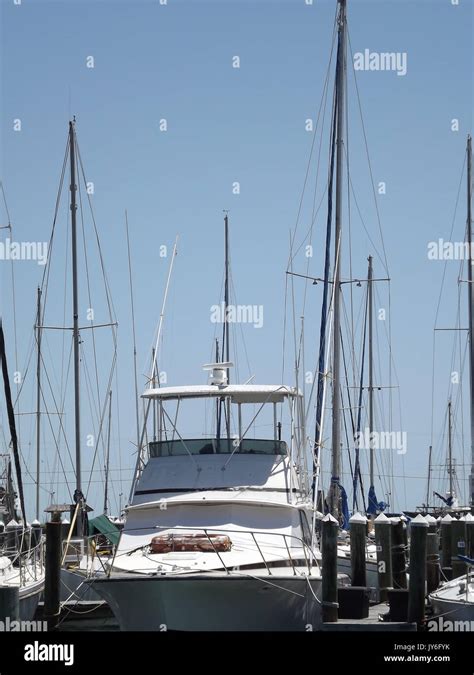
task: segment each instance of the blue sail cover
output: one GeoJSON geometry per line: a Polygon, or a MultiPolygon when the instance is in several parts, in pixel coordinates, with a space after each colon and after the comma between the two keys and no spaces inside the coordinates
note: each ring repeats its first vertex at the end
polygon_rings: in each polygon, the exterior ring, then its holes
{"type": "Polygon", "coordinates": [[[383,512],[387,508],[387,504],[384,501],[378,502],[377,499],[374,486],[370,486],[368,497],[368,506],[367,513],[370,515],[374,515],[378,512],[383,512]]]}
{"type": "MultiPolygon", "coordinates": [[[[349,521],[350,516],[349,513],[348,501],[347,494],[343,486],[338,482],[338,486],[340,490],[341,502],[341,511],[342,521],[340,524],[341,529],[347,530],[350,526],[349,521]]],[[[326,498],[324,501],[324,513],[326,514],[330,513],[329,505],[326,498]]]]}
{"type": "Polygon", "coordinates": [[[339,484],[341,495],[342,519],[342,523],[341,527],[346,530],[349,529],[349,511],[347,494],[343,486],[339,484]]]}
{"type": "Polygon", "coordinates": [[[450,496],[446,498],[441,495],[437,492],[434,492],[434,496],[435,495],[441,499],[448,507],[451,507],[453,503],[453,496],[450,496]]]}

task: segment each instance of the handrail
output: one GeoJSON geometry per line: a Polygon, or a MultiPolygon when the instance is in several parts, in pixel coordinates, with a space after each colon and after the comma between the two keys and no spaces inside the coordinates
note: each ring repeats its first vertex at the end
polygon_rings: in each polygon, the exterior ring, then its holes
{"type": "Polygon", "coordinates": [[[227,574],[229,574],[229,572],[226,565],[225,564],[215,546],[206,529],[204,529],[204,531],[215,552],[218,556],[227,574]]]}
{"type": "Polygon", "coordinates": [[[284,541],[288,554],[290,560],[292,564],[293,574],[296,575],[296,570],[291,557],[291,553],[286,540],[286,535],[283,535],[284,541]]]}
{"type": "Polygon", "coordinates": [[[12,568],[18,570],[19,586],[23,588],[32,577],[36,582],[38,578],[38,567],[43,570],[44,564],[44,540],[42,536],[38,543],[24,551],[16,549],[12,550],[4,546],[0,551],[0,555],[3,555],[10,560],[12,568]]]}
{"type": "Polygon", "coordinates": [[[311,570],[311,569],[308,559],[307,559],[305,547],[303,547],[303,552],[308,569],[308,572],[312,571],[311,570]]]}
{"type": "MultiPolygon", "coordinates": [[[[265,554],[257,540],[256,535],[264,535],[268,537],[280,537],[286,549],[288,561],[291,565],[294,574],[297,574],[294,556],[296,551],[291,552],[291,544],[296,543],[295,549],[300,550],[304,558],[308,573],[311,573],[312,564],[319,568],[319,562],[315,553],[301,537],[284,533],[261,530],[253,530],[206,527],[180,526],[171,527],[165,526],[156,526],[152,527],[140,527],[127,529],[126,534],[144,532],[150,533],[150,530],[160,530],[174,533],[179,532],[202,532],[210,542],[224,570],[229,574],[229,568],[225,561],[216,548],[209,533],[236,534],[251,537],[260,555],[269,575],[273,575],[265,554]],[[287,540],[290,539],[290,546],[287,540]]],[[[132,550],[119,551],[119,545],[115,547],[106,571],[108,578],[112,574],[116,559],[121,556],[130,555],[149,546],[148,542],[132,550]]],[[[101,535],[93,535],[85,539],[91,540],[101,535]]],[[[266,546],[274,546],[274,542],[266,542],[266,546]]],[[[95,570],[90,569],[87,574],[94,575],[95,570]]],[[[89,554],[89,547],[87,547],[87,557],[89,554]]],[[[102,560],[100,565],[104,568],[102,560]]],[[[272,553],[267,550],[267,555],[272,553]]],[[[124,534],[123,529],[120,536],[124,534]]]]}
{"type": "Polygon", "coordinates": [[[272,574],[263,554],[260,548],[256,539],[254,532],[251,532],[252,536],[253,539],[261,556],[269,574],[270,575],[272,574]]]}

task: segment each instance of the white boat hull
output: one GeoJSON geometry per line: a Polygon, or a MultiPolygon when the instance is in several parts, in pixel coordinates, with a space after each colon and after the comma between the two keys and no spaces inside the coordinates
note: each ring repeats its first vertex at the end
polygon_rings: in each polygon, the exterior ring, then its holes
{"type": "Polygon", "coordinates": [[[28,583],[27,585],[20,588],[19,595],[19,606],[20,620],[25,621],[31,621],[34,617],[41,597],[44,589],[44,575],[42,578],[35,582],[28,583]]]}
{"type": "Polygon", "coordinates": [[[442,616],[444,619],[452,621],[470,621],[474,625],[474,579],[471,574],[467,583],[467,576],[459,577],[445,584],[436,591],[430,594],[429,598],[435,616],[442,616]]]}
{"type": "Polygon", "coordinates": [[[61,579],[60,598],[62,603],[69,603],[73,605],[77,603],[86,602],[101,602],[101,598],[97,594],[91,586],[85,583],[85,575],[83,573],[63,568],[61,570],[61,579]]]}
{"type": "Polygon", "coordinates": [[[430,599],[433,610],[435,616],[442,616],[451,621],[470,621],[474,626],[474,603],[467,603],[445,600],[432,595],[430,599]]]}
{"type": "Polygon", "coordinates": [[[320,605],[315,596],[320,597],[321,578],[272,574],[267,577],[254,577],[216,573],[215,574],[162,576],[151,577],[142,575],[117,575],[93,581],[97,593],[107,601],[123,631],[296,631],[315,630],[321,621],[320,605]]]}
{"type": "MultiPolygon", "coordinates": [[[[45,579],[45,575],[44,568],[39,564],[22,564],[21,568],[13,565],[8,557],[1,558],[2,570],[0,588],[18,588],[18,611],[20,620],[25,621],[31,621],[34,617],[38,604],[44,589],[45,579]]],[[[16,615],[17,609],[12,607],[14,606],[7,602],[1,609],[1,620],[4,620],[8,614],[12,612],[16,615]]],[[[16,602],[11,597],[11,603],[16,602]]]]}

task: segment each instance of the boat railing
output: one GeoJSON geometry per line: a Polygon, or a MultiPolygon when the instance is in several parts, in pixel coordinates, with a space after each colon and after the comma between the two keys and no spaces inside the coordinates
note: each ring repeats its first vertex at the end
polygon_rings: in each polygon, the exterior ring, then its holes
{"type": "MultiPolygon", "coordinates": [[[[201,534],[210,544],[211,552],[215,553],[227,575],[240,570],[241,565],[237,564],[230,565],[225,559],[225,553],[216,546],[212,535],[238,536],[240,540],[245,539],[252,542],[261,560],[261,564],[266,570],[269,576],[273,574],[272,569],[284,563],[292,569],[293,575],[297,575],[303,566],[311,574],[313,566],[319,567],[319,561],[315,552],[302,538],[292,534],[270,532],[261,530],[217,528],[182,526],[173,527],[164,526],[129,528],[121,534],[140,536],[141,533],[151,534],[155,531],[177,536],[187,534],[201,534]],[[275,557],[275,550],[285,551],[284,558],[275,557]]],[[[91,563],[93,558],[100,561],[100,572],[106,572],[109,577],[114,569],[115,561],[121,557],[129,556],[140,551],[147,551],[151,544],[151,537],[149,542],[131,549],[121,550],[119,546],[115,547],[113,555],[108,558],[98,556],[94,545],[86,547],[89,559],[87,566],[90,576],[98,572],[91,563]]],[[[94,540],[97,535],[93,535],[89,540],[94,540]]]]}
{"type": "Polygon", "coordinates": [[[43,537],[41,537],[40,541],[19,555],[19,559],[20,573],[21,571],[22,586],[33,580],[38,581],[38,574],[43,577],[44,569],[44,549],[45,543],[43,537]]]}
{"type": "Polygon", "coordinates": [[[468,603],[470,594],[470,586],[474,581],[474,565],[469,562],[466,566],[466,581],[463,588],[462,581],[461,584],[461,592],[464,592],[465,596],[465,602],[468,603]]]}
{"type": "MultiPolygon", "coordinates": [[[[3,547],[0,554],[10,559],[13,568],[18,570],[21,588],[33,580],[37,581],[39,576],[43,576],[44,564],[44,540],[42,536],[37,543],[33,544],[27,538],[19,537],[19,546],[12,549],[8,547],[3,547]]],[[[29,531],[25,532],[29,537],[29,531]]]]}
{"type": "Polygon", "coordinates": [[[87,576],[95,573],[97,566],[102,573],[107,571],[104,561],[112,558],[115,554],[115,546],[112,544],[104,546],[104,536],[101,532],[92,535],[81,537],[69,538],[62,542],[62,565],[66,563],[66,567],[79,570],[87,576]]]}

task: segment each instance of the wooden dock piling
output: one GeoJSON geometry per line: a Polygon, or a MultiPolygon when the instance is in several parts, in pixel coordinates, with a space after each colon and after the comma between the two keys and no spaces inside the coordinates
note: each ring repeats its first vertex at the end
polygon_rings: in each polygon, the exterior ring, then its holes
{"type": "Polygon", "coordinates": [[[350,528],[351,567],[351,586],[366,587],[367,583],[366,578],[366,544],[367,518],[359,513],[355,513],[349,520],[350,528]]]}
{"type": "Polygon", "coordinates": [[[322,521],[322,616],[323,622],[337,622],[338,618],[337,563],[337,541],[339,525],[337,521],[331,514],[327,514],[322,521]]]}
{"type": "Polygon", "coordinates": [[[440,566],[438,526],[437,520],[432,515],[428,515],[424,518],[428,523],[427,543],[426,552],[426,572],[427,588],[428,594],[438,588],[440,583],[440,566]]]}
{"type": "Polygon", "coordinates": [[[466,563],[458,558],[459,555],[466,556],[466,524],[464,519],[453,518],[451,525],[451,561],[452,575],[453,579],[461,576],[466,573],[466,563]]]}
{"type": "Polygon", "coordinates": [[[61,532],[61,515],[58,511],[52,513],[51,521],[46,524],[46,542],[45,575],[44,610],[44,616],[48,623],[48,629],[51,630],[55,628],[60,614],[60,580],[61,558],[61,545],[62,541],[61,532]]]}
{"type": "Polygon", "coordinates": [[[474,559],[474,517],[470,512],[465,516],[466,534],[466,554],[469,558],[474,559]]]}
{"type": "Polygon", "coordinates": [[[406,553],[405,542],[404,523],[400,518],[396,517],[391,519],[392,524],[391,533],[391,549],[392,571],[393,585],[394,589],[407,589],[407,583],[406,553]]]}
{"type": "Polygon", "coordinates": [[[441,520],[440,530],[441,538],[441,567],[445,578],[450,579],[452,578],[452,568],[451,564],[452,558],[451,528],[452,518],[448,513],[441,520]]]}
{"type": "Polygon", "coordinates": [[[377,554],[378,581],[379,591],[379,600],[382,602],[387,600],[388,596],[387,590],[393,586],[392,577],[391,540],[391,521],[382,513],[374,520],[376,550],[377,554]]]}
{"type": "Polygon", "coordinates": [[[426,573],[426,551],[427,537],[429,524],[420,513],[410,522],[410,556],[409,579],[408,620],[408,622],[415,622],[419,625],[423,624],[425,617],[425,595],[426,573]]]}

